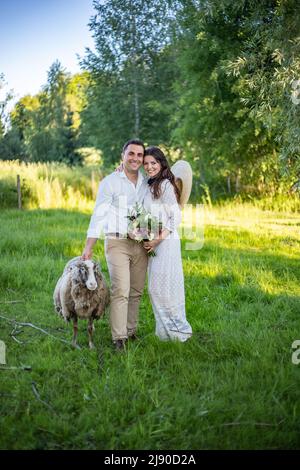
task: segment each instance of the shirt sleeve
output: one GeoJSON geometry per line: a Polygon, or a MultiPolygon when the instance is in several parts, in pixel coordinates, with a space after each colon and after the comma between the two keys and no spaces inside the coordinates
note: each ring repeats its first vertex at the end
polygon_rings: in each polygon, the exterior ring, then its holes
{"type": "Polygon", "coordinates": [[[91,217],[89,227],[87,233],[87,238],[100,238],[101,234],[105,233],[105,228],[107,224],[107,217],[112,204],[113,194],[111,186],[109,181],[106,177],[100,182],[99,186],[95,205],[93,213],[91,217]]]}
{"type": "Polygon", "coordinates": [[[182,218],[180,209],[177,200],[174,188],[172,184],[167,180],[163,189],[162,187],[162,194],[161,199],[168,217],[164,228],[165,228],[172,232],[180,225],[182,218]]]}

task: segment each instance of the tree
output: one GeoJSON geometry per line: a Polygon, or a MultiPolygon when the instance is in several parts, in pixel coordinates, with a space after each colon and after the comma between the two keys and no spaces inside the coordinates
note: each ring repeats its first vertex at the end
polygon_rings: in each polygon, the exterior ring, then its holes
{"type": "Polygon", "coordinates": [[[0,94],[4,96],[0,99],[0,139],[4,136],[6,128],[7,128],[8,120],[8,111],[7,111],[9,103],[13,98],[13,91],[11,90],[5,92],[5,87],[6,89],[7,84],[5,81],[5,77],[3,73],[0,73],[0,94]]]}
{"type": "Polygon", "coordinates": [[[87,74],[77,74],[72,77],[65,71],[59,62],[55,62],[49,69],[47,83],[43,88],[41,92],[34,96],[29,95],[22,98],[17,102],[10,115],[11,131],[7,145],[11,146],[9,155],[29,161],[59,161],[71,164],[80,163],[82,159],[76,149],[81,146],[79,136],[80,114],[85,104],[86,89],[88,82],[87,74]],[[18,137],[20,146],[16,146],[18,137]],[[18,150],[18,155],[14,153],[18,150]]]}
{"type": "Polygon", "coordinates": [[[256,5],[252,2],[248,17],[244,21],[245,35],[241,46],[239,56],[227,63],[226,67],[228,75],[235,76],[241,100],[251,118],[261,123],[268,132],[272,134],[278,154],[282,174],[291,178],[300,178],[300,130],[299,126],[300,112],[299,100],[300,82],[300,3],[296,0],[266,0],[256,5]]]}
{"type": "Polygon", "coordinates": [[[169,101],[172,94],[172,83],[174,76],[174,59],[168,48],[171,39],[169,26],[174,15],[171,9],[175,2],[158,0],[109,0],[105,2],[94,1],[96,13],[89,24],[95,41],[95,51],[88,50],[81,64],[91,73],[91,86],[88,93],[88,106],[83,115],[82,132],[92,144],[98,146],[103,152],[107,163],[115,162],[119,155],[121,146],[129,137],[140,137],[148,141],[154,136],[161,141],[166,140],[166,130],[168,125],[165,118],[165,111],[161,113],[164,101],[169,101]],[[165,71],[163,64],[165,59],[165,71]]]}
{"type": "MultiPolygon", "coordinates": [[[[275,140],[274,129],[256,115],[249,108],[243,98],[247,80],[240,80],[235,73],[231,73],[234,64],[242,62],[241,55],[243,48],[254,40],[256,30],[260,24],[269,24],[273,9],[278,2],[268,1],[259,2],[247,0],[238,0],[234,2],[227,0],[183,0],[179,19],[181,26],[177,40],[178,59],[181,72],[176,85],[179,105],[174,113],[173,136],[174,142],[182,146],[193,163],[195,170],[205,183],[213,184],[219,191],[221,186],[225,189],[225,178],[233,174],[238,176],[244,171],[244,181],[259,179],[265,168],[274,168],[273,177],[277,176],[277,165],[265,165],[270,160],[275,161],[277,157],[278,144],[275,140]]],[[[256,82],[260,87],[259,70],[251,61],[251,71],[248,78],[257,72],[256,82]]],[[[261,38],[255,46],[256,54],[264,54],[264,43],[261,38]]]]}

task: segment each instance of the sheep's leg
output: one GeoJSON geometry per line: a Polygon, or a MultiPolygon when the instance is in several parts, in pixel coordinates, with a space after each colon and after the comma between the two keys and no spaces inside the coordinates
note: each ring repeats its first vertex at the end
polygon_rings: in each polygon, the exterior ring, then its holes
{"type": "Polygon", "coordinates": [[[94,320],[90,318],[88,324],[88,331],[89,341],[89,345],[90,349],[95,349],[95,347],[92,340],[94,328],[93,321],[94,320]]]}
{"type": "Polygon", "coordinates": [[[78,348],[79,348],[77,344],[78,325],[78,320],[79,319],[75,318],[73,320],[73,336],[72,343],[73,347],[78,348]]]}
{"type": "Polygon", "coordinates": [[[73,308],[69,300],[68,290],[70,289],[69,282],[69,280],[65,277],[62,282],[61,288],[59,293],[61,306],[61,313],[65,321],[69,321],[71,319],[73,312],[73,308]]]}

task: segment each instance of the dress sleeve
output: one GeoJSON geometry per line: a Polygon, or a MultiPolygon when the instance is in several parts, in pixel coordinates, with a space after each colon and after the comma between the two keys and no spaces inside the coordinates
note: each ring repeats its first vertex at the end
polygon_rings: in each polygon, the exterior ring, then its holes
{"type": "Polygon", "coordinates": [[[107,218],[110,208],[112,204],[113,195],[111,187],[108,179],[104,178],[100,183],[99,186],[95,205],[94,210],[92,215],[87,233],[87,238],[100,238],[101,234],[105,231],[105,227],[107,224],[107,218]]]}
{"type": "Polygon", "coordinates": [[[161,200],[165,211],[167,215],[167,220],[164,228],[165,228],[172,232],[178,227],[182,220],[181,213],[176,197],[175,191],[173,185],[167,180],[162,189],[162,193],[161,200]]]}

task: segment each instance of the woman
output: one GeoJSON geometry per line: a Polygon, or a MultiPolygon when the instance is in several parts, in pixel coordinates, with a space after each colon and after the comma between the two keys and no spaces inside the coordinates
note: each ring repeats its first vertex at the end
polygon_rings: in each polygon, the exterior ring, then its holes
{"type": "Polygon", "coordinates": [[[148,252],[154,250],[156,256],[149,257],[148,268],[148,289],[156,321],[156,334],[161,340],[176,339],[183,342],[190,338],[192,334],[192,329],[186,318],[185,307],[184,279],[183,274],[179,236],[177,232],[177,228],[181,220],[181,214],[178,204],[180,196],[179,191],[175,183],[175,178],[170,169],[164,153],[157,147],[150,147],[145,150],[144,161],[144,168],[149,179],[146,193],[143,204],[146,210],[161,219],[163,228],[159,238],[151,241],[144,242],[144,247],[148,252]]]}

